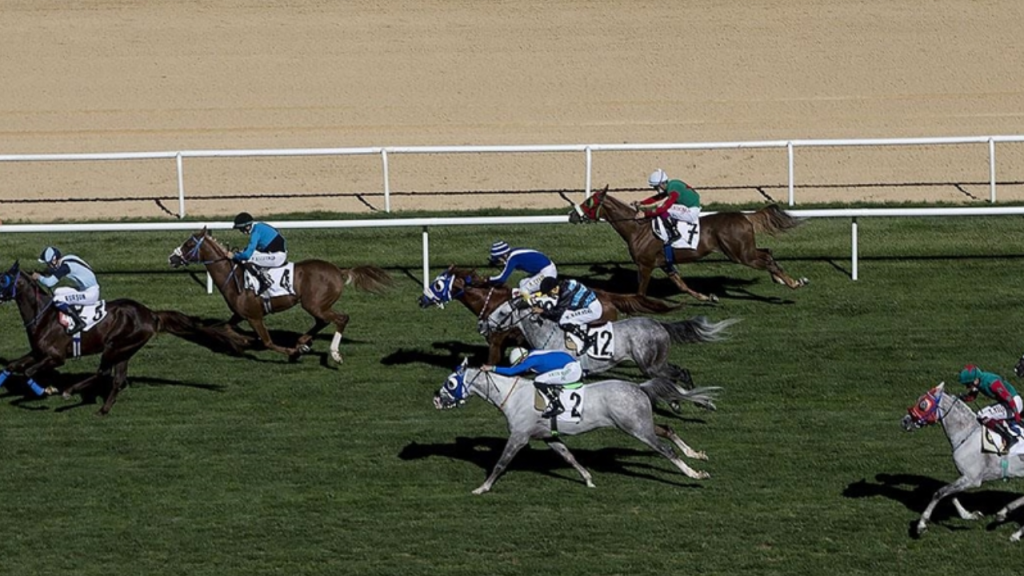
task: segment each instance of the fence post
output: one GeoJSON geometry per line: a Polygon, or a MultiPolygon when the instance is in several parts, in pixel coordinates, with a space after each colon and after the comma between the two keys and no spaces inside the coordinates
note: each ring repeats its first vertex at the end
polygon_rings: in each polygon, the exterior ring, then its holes
{"type": "Polygon", "coordinates": [[[585,199],[591,197],[592,187],[592,150],[589,145],[585,147],[586,172],[585,189],[585,199]]]}
{"type": "Polygon", "coordinates": [[[423,259],[423,285],[424,293],[428,289],[430,280],[429,275],[429,235],[427,226],[423,226],[422,231],[423,259]]]}
{"type": "Polygon", "coordinates": [[[384,194],[385,206],[385,212],[390,212],[390,196],[389,173],[388,156],[386,148],[381,150],[383,173],[384,194]]]}
{"type": "Polygon", "coordinates": [[[206,279],[207,293],[209,294],[213,294],[213,287],[214,289],[212,276],[207,271],[206,275],[206,279]]]}
{"type": "Polygon", "coordinates": [[[852,266],[852,280],[858,280],[858,224],[857,217],[852,217],[851,238],[852,246],[851,250],[852,266]]]}
{"type": "Polygon", "coordinates": [[[179,211],[178,215],[179,219],[183,219],[185,215],[184,181],[183,180],[183,160],[182,153],[179,151],[176,155],[177,176],[178,182],[179,206],[179,211]]]}
{"type": "Polygon", "coordinates": [[[788,166],[788,205],[792,207],[795,203],[794,182],[794,147],[792,141],[787,142],[788,166]]]}
{"type": "Polygon", "coordinates": [[[996,178],[995,155],[995,140],[991,136],[988,141],[989,147],[990,175],[990,202],[994,204],[996,201],[996,178]]]}

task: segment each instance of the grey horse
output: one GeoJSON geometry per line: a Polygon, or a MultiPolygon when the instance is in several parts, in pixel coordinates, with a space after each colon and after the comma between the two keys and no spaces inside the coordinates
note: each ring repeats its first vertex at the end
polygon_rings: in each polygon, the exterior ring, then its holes
{"type": "MultiPolygon", "coordinates": [[[[656,399],[694,402],[713,406],[715,387],[686,390],[666,379],[653,379],[638,386],[628,381],[609,380],[587,384],[578,411],[583,415],[579,422],[558,422],[558,435],[577,435],[599,428],[616,427],[641,441],[669,460],[689,478],[704,479],[710,477],[707,472],[692,469],[676,455],[672,448],[660,442],[657,437],[669,438],[687,457],[706,461],[706,454],[691,449],[669,426],[654,424],[652,406],[656,399]]],[[[433,399],[437,409],[453,408],[464,403],[470,394],[476,394],[498,407],[506,417],[510,435],[498,462],[484,483],[472,493],[479,495],[489,491],[498,477],[506,468],[517,453],[533,439],[542,439],[581,475],[588,488],[595,487],[590,473],[578,463],[563,442],[552,434],[550,419],[542,419],[534,403],[535,388],[530,380],[519,377],[507,377],[466,367],[464,363],[452,374],[433,399]]]]}
{"type": "MultiPolygon", "coordinates": [[[[665,322],[643,317],[635,317],[613,322],[614,338],[610,358],[601,358],[585,355],[578,358],[585,372],[589,374],[604,372],[625,361],[633,361],[647,378],[661,377],[692,386],[689,372],[667,361],[672,343],[695,343],[720,341],[727,337],[726,330],[740,319],[729,319],[714,323],[703,316],[696,316],[687,320],[674,322],[665,322]]],[[[564,332],[554,321],[545,319],[526,308],[515,308],[509,301],[500,306],[488,317],[480,322],[479,330],[486,335],[489,331],[519,328],[532,348],[570,351],[566,346],[564,332]]]]}
{"type": "MultiPolygon", "coordinates": [[[[954,462],[961,475],[956,481],[941,488],[933,496],[916,525],[915,532],[918,536],[927,530],[927,522],[938,502],[944,498],[979,486],[985,482],[1013,477],[1024,477],[1024,464],[1020,457],[981,452],[982,435],[985,429],[977,420],[975,412],[956,395],[944,391],[945,383],[941,383],[920,397],[915,405],[909,408],[901,423],[905,430],[910,431],[932,424],[941,423],[952,446],[954,462]]],[[[996,513],[995,523],[1004,523],[1010,512],[1024,504],[1024,497],[1012,501],[996,513]]],[[[960,517],[965,520],[979,520],[984,516],[978,511],[968,512],[954,495],[952,501],[960,517]]],[[[1011,535],[1010,540],[1015,542],[1019,540],[1024,532],[1023,526],[1011,535]]]]}

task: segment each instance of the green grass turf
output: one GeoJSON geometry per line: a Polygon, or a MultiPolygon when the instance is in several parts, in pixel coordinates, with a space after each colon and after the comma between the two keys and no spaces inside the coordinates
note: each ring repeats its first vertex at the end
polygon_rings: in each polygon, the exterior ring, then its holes
{"type": "MultiPolygon", "coordinates": [[[[941,429],[904,433],[897,422],[917,396],[970,361],[1008,377],[1024,345],[1020,332],[1020,218],[861,219],[860,281],[849,280],[849,221],[817,220],[778,238],[761,238],[793,276],[809,276],[812,285],[797,292],[771,283],[767,274],[713,258],[682,269],[695,287],[721,295],[715,307],[692,303],[673,317],[742,318],[728,342],[675,347],[672,360],[690,367],[698,384],[724,386],[718,412],[658,413],[691,445],[708,453],[711,480],[692,482],[634,439],[610,429],[567,439],[568,446],[595,477],[592,491],[541,442],[523,451],[487,496],[471,495],[495,463],[507,432],[501,412],[478,398],[456,411],[435,412],[430,399],[463,353],[482,359],[484,348],[471,315],[460,306],[420,311],[420,230],[288,231],[292,259],[324,258],[345,266],[374,263],[388,269],[398,283],[387,297],[346,290],[339,307],[353,316],[342,347],[347,362],[338,368],[321,366],[331,332],[317,339],[315,353],[294,364],[269,351],[238,358],[221,356],[170,336],[161,336],[140,352],[131,365],[132,383],[106,419],[61,398],[21,402],[21,379],[12,377],[0,402],[0,574],[170,574],[209,575],[316,574],[902,574],[941,567],[942,572],[1007,573],[1021,551],[1006,539],[1024,517],[994,530],[958,518],[948,502],[939,506],[931,530],[919,541],[907,533],[933,491],[957,476],[941,429]]],[[[165,257],[186,235],[156,232],[127,234],[4,235],[3,266],[18,256],[29,270],[43,245],[54,243],[97,267],[106,298],[132,297],[156,309],[171,308],[207,318],[227,318],[226,305],[185,271],[169,271],[165,257]]],[[[600,287],[632,286],[633,270],[622,242],[607,225],[565,226],[450,227],[431,231],[432,272],[448,263],[481,264],[495,238],[544,250],[568,273],[600,287]]],[[[28,349],[14,305],[0,306],[0,357],[11,360],[28,349]]],[[[990,514],[1023,490],[1019,482],[988,485],[961,500],[990,514]]],[[[293,338],[310,324],[297,308],[268,320],[276,335],[293,338]]],[[[69,361],[61,377],[89,374],[96,358],[69,361]]],[[[672,289],[660,274],[652,292],[668,296],[672,289]]],[[[638,380],[638,371],[625,367],[616,374],[638,380]]],[[[218,235],[240,245],[242,236],[225,232],[218,235]]]]}

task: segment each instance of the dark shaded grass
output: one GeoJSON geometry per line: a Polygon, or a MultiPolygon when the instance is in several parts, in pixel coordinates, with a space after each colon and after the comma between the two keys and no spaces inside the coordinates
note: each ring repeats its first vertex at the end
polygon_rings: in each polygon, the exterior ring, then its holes
{"type": "MultiPolygon", "coordinates": [[[[93,417],[96,405],[59,410],[76,402],[23,400],[7,392],[0,396],[0,556],[4,574],[673,574],[894,574],[941,566],[944,571],[1005,572],[1012,547],[1005,539],[1022,518],[995,530],[960,520],[946,503],[939,507],[932,530],[918,541],[906,533],[934,489],[956,477],[941,430],[902,433],[897,421],[919,394],[969,361],[1008,376],[1021,350],[1019,218],[862,219],[860,281],[849,280],[849,222],[816,220],[786,235],[762,240],[794,276],[809,276],[813,284],[797,293],[770,283],[767,274],[715,259],[682,268],[691,285],[720,295],[718,306],[690,305],[674,316],[742,317],[730,342],[676,347],[672,360],[692,369],[697,384],[725,386],[718,413],[687,411],[683,419],[661,413],[691,445],[708,452],[711,480],[694,483],[636,441],[606,430],[566,441],[599,486],[593,491],[541,443],[523,451],[488,496],[471,496],[498,457],[506,432],[500,413],[479,399],[454,412],[434,412],[429,399],[462,354],[482,354],[472,315],[463,309],[419,310],[420,230],[293,231],[288,234],[293,258],[324,258],[345,266],[381,264],[397,279],[397,288],[383,298],[347,289],[339,306],[353,316],[342,347],[347,362],[339,367],[321,365],[331,334],[317,339],[315,354],[295,364],[267,351],[232,359],[164,335],[140,352],[130,370],[131,383],[108,418],[93,417]]],[[[229,316],[220,296],[205,296],[204,275],[167,269],[166,256],[186,235],[169,233],[93,234],[5,235],[4,266],[19,255],[27,265],[47,242],[78,253],[98,267],[106,297],[132,297],[155,309],[171,308],[212,320],[229,316]]],[[[548,251],[566,272],[606,288],[634,279],[624,245],[606,225],[432,229],[432,269],[485,262],[488,244],[498,238],[548,251]]],[[[15,358],[27,347],[14,307],[0,307],[0,357],[15,358]]],[[[989,514],[1024,490],[1017,481],[985,487],[962,501],[989,514]]],[[[275,335],[293,338],[310,324],[304,313],[294,310],[270,319],[275,335]]],[[[61,379],[93,371],[96,359],[81,359],[62,369],[61,379]]],[[[654,292],[671,295],[669,283],[658,281],[654,292]]],[[[638,371],[626,367],[617,373],[637,379],[638,371]]],[[[238,245],[242,237],[220,233],[238,245]]]]}

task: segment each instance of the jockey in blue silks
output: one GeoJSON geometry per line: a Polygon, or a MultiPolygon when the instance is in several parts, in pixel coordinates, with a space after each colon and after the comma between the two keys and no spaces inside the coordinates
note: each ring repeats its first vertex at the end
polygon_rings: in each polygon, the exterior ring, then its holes
{"type": "Polygon", "coordinates": [[[251,238],[246,249],[235,253],[232,257],[234,261],[242,263],[249,272],[258,279],[260,285],[256,295],[260,295],[271,286],[272,281],[265,269],[283,266],[287,261],[287,252],[285,239],[276,228],[262,222],[256,222],[249,213],[243,212],[235,217],[233,227],[245,234],[250,234],[251,238]]]}
{"type": "Polygon", "coordinates": [[[582,365],[571,355],[563,351],[553,350],[535,350],[527,352],[524,348],[513,348],[510,353],[511,366],[506,367],[485,365],[480,369],[485,372],[491,371],[504,376],[513,376],[533,372],[537,374],[534,380],[534,385],[549,401],[548,406],[541,415],[542,418],[553,418],[565,411],[559,399],[559,393],[562,386],[579,382],[583,376],[582,365]]]}
{"type": "Polygon", "coordinates": [[[32,273],[32,278],[50,289],[65,278],[72,285],[58,287],[53,290],[53,304],[73,321],[73,326],[67,328],[68,334],[75,335],[83,330],[86,324],[74,306],[84,306],[97,304],[100,300],[100,291],[96,277],[90,266],[79,257],[71,254],[63,255],[56,247],[46,247],[40,255],[38,261],[47,265],[46,274],[32,273]]]}
{"type": "Polygon", "coordinates": [[[536,292],[544,278],[557,278],[557,270],[555,265],[547,256],[535,250],[523,248],[511,248],[505,241],[497,241],[492,244],[490,255],[490,262],[495,265],[501,264],[505,267],[500,274],[488,279],[493,283],[503,283],[507,281],[513,271],[518,270],[525,272],[528,276],[519,282],[519,291],[523,296],[536,292]]]}

